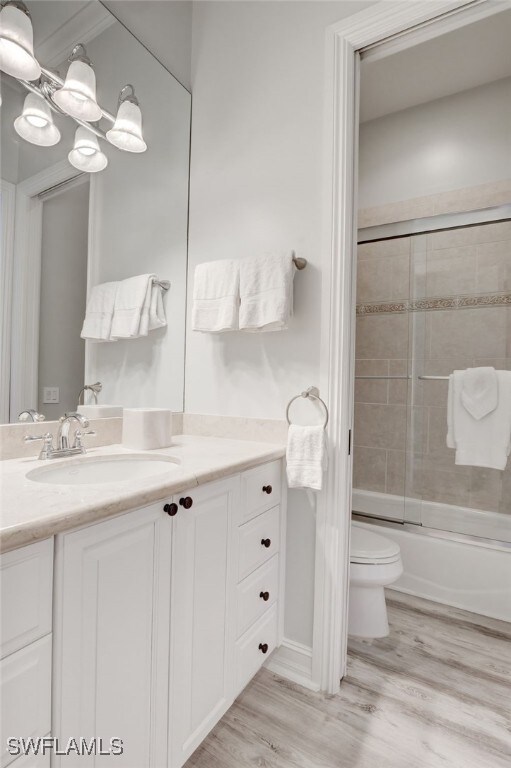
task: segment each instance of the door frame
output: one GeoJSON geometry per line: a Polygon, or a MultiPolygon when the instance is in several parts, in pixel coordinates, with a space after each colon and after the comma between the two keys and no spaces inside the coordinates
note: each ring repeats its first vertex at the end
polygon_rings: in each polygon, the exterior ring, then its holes
{"type": "Polygon", "coordinates": [[[326,487],[318,499],[317,516],[312,681],[320,690],[332,694],[336,693],[346,672],[352,465],[350,446],[353,422],[355,299],[357,223],[357,190],[359,82],[360,50],[385,42],[386,51],[397,51],[504,10],[503,5],[485,0],[390,0],[379,3],[328,28],[326,35],[326,73],[324,155],[325,202],[323,296],[327,297],[322,313],[321,386],[329,404],[329,471],[326,476],[326,487]]]}
{"type": "Polygon", "coordinates": [[[59,185],[76,179],[76,184],[87,180],[87,175],[76,171],[64,160],[28,178],[16,186],[13,281],[12,290],[10,389],[10,422],[16,422],[18,413],[27,408],[37,408],[38,398],[38,370],[42,227],[43,200],[38,196],[59,185]]]}

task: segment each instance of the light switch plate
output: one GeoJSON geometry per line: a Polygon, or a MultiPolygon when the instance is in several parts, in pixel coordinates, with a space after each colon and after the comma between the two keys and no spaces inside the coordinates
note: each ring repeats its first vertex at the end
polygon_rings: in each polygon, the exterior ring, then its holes
{"type": "Polygon", "coordinates": [[[60,402],[59,387],[43,387],[43,404],[56,404],[60,402]]]}

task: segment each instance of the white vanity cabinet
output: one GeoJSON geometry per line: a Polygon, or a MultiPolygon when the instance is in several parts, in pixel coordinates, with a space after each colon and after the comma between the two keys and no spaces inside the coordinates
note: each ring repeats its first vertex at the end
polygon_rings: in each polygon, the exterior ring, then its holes
{"type": "Polygon", "coordinates": [[[239,478],[231,478],[196,488],[180,499],[174,499],[179,511],[174,517],[172,560],[172,597],[170,702],[169,725],[170,765],[174,768],[182,765],[233,702],[233,666],[234,637],[232,630],[235,594],[235,522],[240,500],[239,478]],[[188,509],[178,504],[180,500],[193,504],[188,509]]]}
{"type": "Polygon", "coordinates": [[[238,694],[281,641],[283,606],[279,596],[283,588],[283,557],[278,555],[285,528],[285,517],[281,499],[282,492],[281,461],[265,464],[235,477],[202,486],[173,500],[175,507],[172,554],[171,662],[169,728],[170,768],[180,768],[230,706],[238,694]]]}
{"type": "MultiPolygon", "coordinates": [[[[114,765],[124,768],[180,768],[282,639],[284,557],[280,546],[284,538],[285,513],[280,461],[273,461],[237,475],[202,485],[159,502],[58,535],[55,540],[53,626],[53,670],[51,666],[51,633],[52,539],[4,555],[3,565],[29,564],[10,572],[5,593],[8,621],[2,647],[13,672],[7,680],[20,676],[6,693],[16,717],[6,724],[19,735],[44,736],[51,732],[62,752],[70,739],[96,740],[96,752],[109,750],[111,738],[123,740],[123,755],[52,755],[51,767],[114,765]],[[25,598],[29,612],[15,610],[25,598]],[[45,568],[36,560],[45,554],[45,568]],[[54,699],[50,720],[50,693],[54,699]]],[[[10,761],[3,756],[2,768],[10,761]]]]}
{"type": "Polygon", "coordinates": [[[31,738],[43,737],[49,734],[51,726],[52,591],[53,585],[53,539],[48,539],[2,555],[0,579],[1,593],[0,685],[1,731],[2,744],[0,764],[3,768],[8,765],[18,768],[29,764],[42,765],[44,761],[40,758],[17,756],[8,749],[7,739],[31,738]]]}
{"type": "Polygon", "coordinates": [[[167,746],[166,740],[169,652],[171,546],[171,521],[163,511],[161,502],[57,537],[54,678],[54,716],[53,731],[64,748],[70,738],[103,739],[103,751],[109,750],[111,738],[123,739],[123,757],[85,757],[74,754],[55,759],[53,765],[71,766],[115,763],[123,768],[160,768],[166,764],[167,746]]]}

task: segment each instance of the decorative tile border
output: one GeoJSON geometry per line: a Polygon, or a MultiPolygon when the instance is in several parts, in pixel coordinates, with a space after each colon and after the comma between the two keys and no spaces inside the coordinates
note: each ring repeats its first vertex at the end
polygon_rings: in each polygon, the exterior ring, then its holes
{"type": "Polygon", "coordinates": [[[403,302],[386,303],[364,304],[358,304],[356,308],[356,312],[361,315],[364,314],[391,313],[406,312],[409,307],[409,301],[403,302]]]}
{"type": "Polygon", "coordinates": [[[356,310],[357,315],[362,315],[388,313],[401,313],[409,311],[423,311],[471,308],[494,306],[511,306],[511,293],[499,293],[497,294],[483,294],[471,296],[453,296],[415,299],[399,302],[365,303],[357,305],[356,310]]]}

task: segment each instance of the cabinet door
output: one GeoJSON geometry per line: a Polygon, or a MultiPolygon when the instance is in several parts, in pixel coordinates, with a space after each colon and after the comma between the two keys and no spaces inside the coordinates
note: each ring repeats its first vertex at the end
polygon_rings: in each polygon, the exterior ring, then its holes
{"type": "Polygon", "coordinates": [[[235,632],[234,602],[236,581],[233,564],[233,547],[234,511],[239,499],[239,477],[209,484],[189,492],[194,504],[187,510],[182,505],[174,518],[172,570],[171,710],[169,724],[171,768],[179,768],[186,760],[232,703],[233,687],[233,660],[235,632]]]}
{"type": "Polygon", "coordinates": [[[4,658],[0,663],[0,689],[2,750],[0,754],[0,765],[4,768],[16,758],[7,748],[7,740],[13,738],[27,741],[31,738],[36,739],[50,731],[51,723],[51,672],[52,634],[48,635],[4,658]]]}
{"type": "Polygon", "coordinates": [[[73,738],[97,739],[104,752],[108,751],[112,737],[123,741],[123,755],[119,757],[95,755],[85,757],[74,754],[61,758],[61,766],[112,764],[115,760],[122,768],[163,767],[167,759],[168,687],[168,655],[170,608],[171,520],[164,512],[160,503],[60,536],[57,540],[57,574],[55,642],[56,681],[55,690],[56,705],[54,733],[62,744],[73,738]]]}

